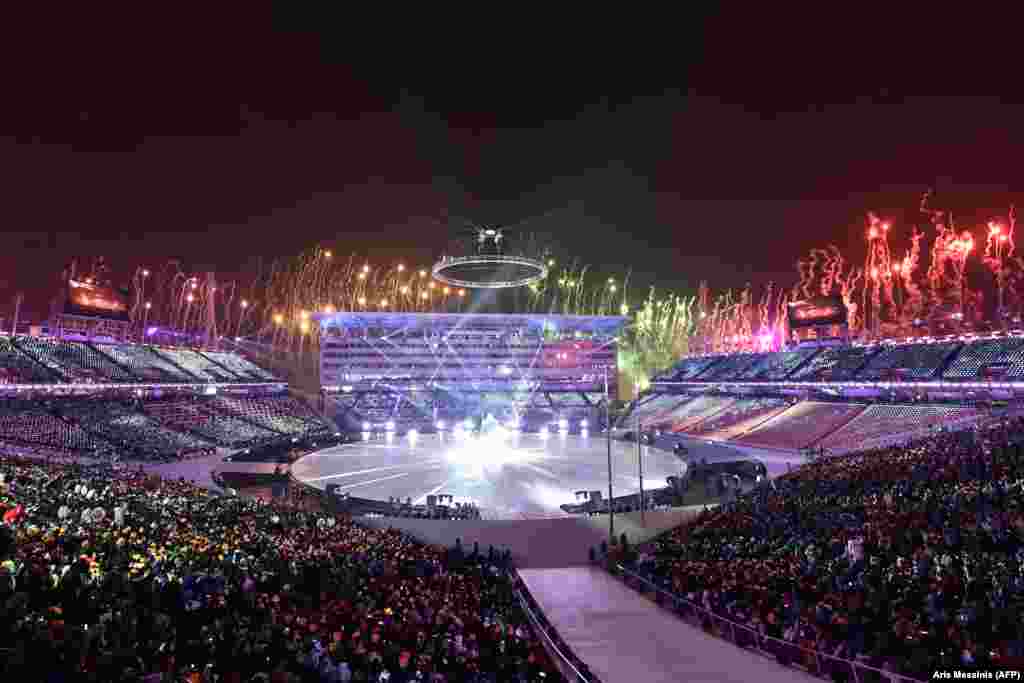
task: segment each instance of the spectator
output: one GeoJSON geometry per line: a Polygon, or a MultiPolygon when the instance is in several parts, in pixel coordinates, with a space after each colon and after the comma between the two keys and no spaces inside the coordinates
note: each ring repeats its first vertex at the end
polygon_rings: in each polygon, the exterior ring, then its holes
{"type": "Polygon", "coordinates": [[[638,555],[633,568],[664,587],[718,615],[748,625],[764,633],[848,658],[864,655],[873,666],[920,678],[938,667],[1021,667],[1022,644],[1018,616],[1024,600],[1024,457],[1019,443],[1024,437],[1024,421],[1019,419],[978,429],[971,439],[959,433],[941,433],[909,444],[819,460],[800,467],[716,510],[704,512],[693,524],[657,539],[638,555]]]}
{"type": "Polygon", "coordinates": [[[185,481],[157,481],[137,471],[2,459],[0,465],[6,482],[0,489],[0,503],[15,541],[2,565],[5,580],[0,582],[3,640],[16,648],[0,669],[23,681],[49,675],[115,681],[165,674],[199,680],[217,674],[224,680],[250,680],[258,674],[269,680],[511,681],[561,681],[526,622],[497,554],[463,553],[457,567],[447,562],[443,548],[423,545],[395,530],[367,530],[345,517],[331,517],[315,510],[312,499],[289,498],[269,504],[248,498],[216,497],[185,481]]]}

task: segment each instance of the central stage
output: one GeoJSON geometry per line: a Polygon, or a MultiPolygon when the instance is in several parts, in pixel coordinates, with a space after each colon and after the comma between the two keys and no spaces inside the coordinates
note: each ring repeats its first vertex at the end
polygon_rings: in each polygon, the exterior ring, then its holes
{"type": "MultiPolygon", "coordinates": [[[[455,502],[474,502],[487,519],[525,519],[565,515],[558,506],[576,502],[575,491],[600,490],[606,498],[608,486],[606,442],[602,435],[585,436],[553,434],[546,436],[499,430],[486,435],[431,434],[412,438],[401,436],[336,446],[302,458],[291,467],[294,478],[321,489],[332,483],[355,497],[387,501],[389,497],[412,498],[413,504],[425,504],[427,495],[452,495],[455,502]]],[[[638,493],[640,487],[635,443],[612,441],[613,488],[616,496],[638,493]]],[[[687,465],[672,453],[644,446],[644,488],[665,488],[667,477],[683,475],[687,465]]]]}

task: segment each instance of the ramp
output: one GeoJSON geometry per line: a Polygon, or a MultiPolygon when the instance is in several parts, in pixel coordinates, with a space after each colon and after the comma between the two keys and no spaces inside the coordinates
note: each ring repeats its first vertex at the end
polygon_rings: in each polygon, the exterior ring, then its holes
{"type": "Polygon", "coordinates": [[[684,681],[707,683],[787,683],[816,680],[806,673],[784,667],[758,654],[744,650],[692,627],[595,566],[558,569],[523,569],[519,572],[525,584],[551,623],[574,653],[605,683],[678,683],[684,681]]]}

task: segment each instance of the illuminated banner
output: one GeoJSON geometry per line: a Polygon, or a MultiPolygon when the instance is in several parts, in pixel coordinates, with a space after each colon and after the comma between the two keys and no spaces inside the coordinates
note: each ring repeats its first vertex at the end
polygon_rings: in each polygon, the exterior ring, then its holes
{"type": "Polygon", "coordinates": [[[130,321],[128,292],[109,287],[72,280],[68,282],[67,296],[64,309],[65,314],[121,321],[130,321]]]}
{"type": "Polygon", "coordinates": [[[820,297],[788,304],[788,315],[790,328],[795,329],[842,324],[846,324],[848,320],[846,307],[840,296],[820,297]]]}

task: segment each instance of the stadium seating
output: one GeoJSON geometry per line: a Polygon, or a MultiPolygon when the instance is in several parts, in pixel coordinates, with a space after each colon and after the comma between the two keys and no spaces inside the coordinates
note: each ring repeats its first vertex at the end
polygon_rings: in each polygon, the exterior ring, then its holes
{"type": "Polygon", "coordinates": [[[686,358],[682,359],[668,371],[660,376],[654,378],[654,381],[688,381],[696,378],[715,363],[725,357],[717,354],[716,356],[706,356],[686,358]]]}
{"type": "Polygon", "coordinates": [[[136,381],[135,377],[87,344],[51,338],[35,337],[22,337],[15,340],[15,344],[28,355],[61,377],[65,382],[78,384],[85,383],[107,384],[114,383],[131,383],[136,381]]]}
{"type": "Polygon", "coordinates": [[[692,399],[687,395],[677,395],[660,394],[642,398],[632,408],[627,415],[623,417],[620,426],[629,429],[634,428],[638,420],[645,427],[652,427],[665,421],[667,415],[680,405],[692,399]]]}
{"type": "Polygon", "coordinates": [[[792,407],[753,430],[733,440],[737,442],[757,446],[790,450],[803,449],[815,443],[850,420],[864,409],[864,404],[829,403],[809,401],[804,401],[792,407]]]}
{"type": "Polygon", "coordinates": [[[736,400],[719,412],[687,429],[681,430],[691,435],[714,440],[727,440],[747,432],[791,406],[790,400],[778,398],[745,398],[736,400]]]}
{"type": "Polygon", "coordinates": [[[233,353],[204,351],[201,354],[240,378],[249,381],[269,382],[280,381],[270,372],[261,368],[242,356],[233,353]]]}
{"type": "MultiPolygon", "coordinates": [[[[896,674],[929,681],[936,670],[963,670],[967,679],[992,669],[1018,671],[1024,663],[1024,630],[1019,617],[1024,588],[1020,564],[1024,542],[1024,422],[1016,418],[1002,424],[953,433],[941,433],[906,444],[826,458],[802,466],[718,509],[705,511],[697,520],[621,557],[627,567],[687,603],[678,611],[704,625],[705,630],[832,680],[896,680],[896,674]]],[[[864,422],[885,418],[866,410],[864,422]]]]}
{"type": "Polygon", "coordinates": [[[920,380],[932,378],[941,370],[948,359],[963,345],[959,342],[943,342],[939,343],[903,344],[885,347],[870,359],[862,370],[855,376],[859,380],[876,380],[889,379],[888,374],[897,373],[899,377],[920,380]]]}
{"type": "Polygon", "coordinates": [[[725,381],[738,379],[739,375],[752,366],[757,363],[763,362],[769,354],[758,353],[756,354],[737,354],[726,356],[699,375],[694,378],[703,381],[725,381]]]}
{"type": "Polygon", "coordinates": [[[272,431],[269,427],[260,426],[240,417],[218,412],[218,404],[213,401],[183,401],[181,402],[152,402],[145,405],[146,411],[161,420],[176,420],[165,424],[173,429],[185,430],[203,440],[224,447],[239,447],[248,446],[272,440],[280,437],[281,433],[272,431]]]}
{"type": "Polygon", "coordinates": [[[125,681],[446,681],[528,683],[563,683],[521,607],[519,587],[509,572],[509,556],[492,548],[427,546],[398,531],[367,529],[346,517],[326,514],[301,489],[269,504],[255,499],[212,495],[183,481],[162,481],[130,469],[80,468],[0,458],[0,514],[4,516],[0,595],[5,617],[0,623],[0,673],[9,681],[66,680],[125,681]]]}
{"type": "Polygon", "coordinates": [[[93,344],[96,350],[108,356],[116,363],[130,372],[144,382],[150,382],[154,384],[190,384],[197,383],[200,379],[189,374],[163,357],[156,354],[152,347],[139,344],[93,344]]]}
{"type": "Polygon", "coordinates": [[[762,358],[737,375],[737,380],[781,380],[786,378],[816,354],[820,349],[809,347],[782,352],[765,354],[762,358]]]}
{"type": "Polygon", "coordinates": [[[935,428],[955,423],[963,419],[980,416],[976,408],[953,405],[871,405],[847,423],[818,442],[815,446],[838,451],[853,448],[864,448],[874,445],[877,440],[898,438],[924,429],[935,428]]]}
{"type": "Polygon", "coordinates": [[[157,348],[156,352],[201,381],[215,383],[238,383],[252,380],[245,377],[240,377],[230,372],[197,351],[183,348],[157,348]]]}
{"type": "Polygon", "coordinates": [[[49,369],[21,351],[14,344],[12,338],[0,336],[0,385],[43,384],[58,382],[62,375],[49,369]]]}
{"type": "Polygon", "coordinates": [[[949,380],[980,379],[985,370],[993,366],[1005,366],[1005,378],[1010,379],[1018,379],[1024,375],[1024,338],[1005,338],[999,339],[979,340],[966,345],[944,372],[943,378],[949,380]]]}
{"type": "Polygon", "coordinates": [[[38,401],[1,401],[0,406],[0,440],[21,445],[44,446],[58,450],[79,453],[91,453],[105,448],[109,443],[93,434],[88,433],[76,424],[60,418],[55,410],[38,401]]]}
{"type": "Polygon", "coordinates": [[[294,397],[286,396],[260,397],[229,397],[221,396],[210,401],[210,409],[225,415],[233,415],[271,431],[293,437],[302,436],[309,436],[326,433],[330,427],[309,407],[294,397]]]}
{"type": "Polygon", "coordinates": [[[705,420],[725,410],[735,402],[735,398],[722,396],[702,396],[693,397],[690,401],[679,406],[666,416],[665,420],[669,425],[669,429],[673,432],[683,433],[693,428],[705,420]]]}
{"type": "Polygon", "coordinates": [[[125,449],[131,454],[141,457],[170,457],[180,452],[208,448],[211,443],[190,434],[167,428],[126,402],[105,400],[65,401],[59,405],[60,414],[85,430],[101,437],[117,447],[125,449]]]}
{"type": "Polygon", "coordinates": [[[23,336],[19,337],[0,337],[0,384],[120,384],[143,383],[165,384],[200,383],[247,383],[281,381],[238,355],[224,352],[200,352],[190,349],[155,347],[143,345],[74,341],[45,337],[23,336]]]}
{"type": "Polygon", "coordinates": [[[803,381],[846,381],[851,380],[867,361],[879,351],[879,347],[849,346],[837,346],[824,348],[806,363],[792,372],[789,379],[803,381]]]}

